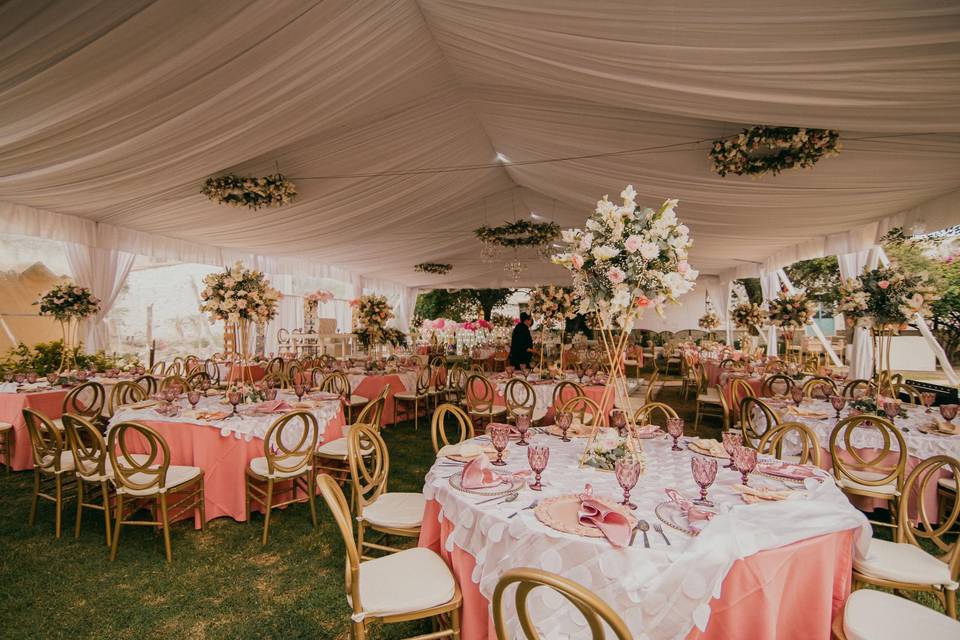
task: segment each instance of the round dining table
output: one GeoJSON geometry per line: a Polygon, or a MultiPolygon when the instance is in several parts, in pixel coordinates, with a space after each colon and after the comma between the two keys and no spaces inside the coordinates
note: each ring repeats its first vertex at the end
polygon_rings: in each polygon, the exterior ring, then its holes
{"type": "MultiPolygon", "coordinates": [[[[691,498],[699,495],[691,473],[691,450],[674,451],[663,434],[642,442],[646,469],[630,496],[638,508],[631,514],[650,525],[627,546],[616,546],[603,537],[589,537],[561,531],[547,525],[541,511],[551,498],[581,494],[590,485],[593,496],[619,502],[622,492],[613,473],[579,465],[585,439],[565,443],[543,432],[533,438],[551,449],[541,492],[531,490],[525,477],[516,500],[491,500],[456,487],[463,467],[451,459],[439,458],[428,473],[423,490],[426,504],[419,545],[436,550],[451,568],[463,592],[462,633],[463,640],[494,639],[490,602],[499,577],[512,568],[531,567],[559,574],[585,586],[615,610],[639,639],[701,638],[804,639],[830,637],[830,625],[849,592],[853,557],[868,552],[871,531],[864,516],[853,508],[828,475],[813,468],[814,477],[799,485],[756,473],[749,477],[749,486],[779,492],[782,499],[747,504],[734,487],[742,481],[738,472],[721,468],[707,494],[718,512],[695,536],[685,530],[688,524],[672,510],[667,488],[691,498]]],[[[530,599],[531,614],[543,638],[589,638],[583,617],[561,597],[541,589],[530,599]]],[[[512,442],[507,447],[506,475],[528,471],[527,449],[512,442]]],[[[519,624],[512,607],[507,606],[506,621],[510,638],[518,635],[519,624]]],[[[505,597],[512,603],[512,588],[505,597]]]]}
{"type": "Polygon", "coordinates": [[[29,434],[23,415],[23,409],[28,408],[38,411],[52,420],[62,417],[62,406],[69,389],[58,387],[52,387],[43,381],[32,385],[20,386],[20,390],[14,390],[7,392],[0,392],[0,422],[6,422],[13,425],[12,450],[10,468],[15,471],[33,469],[33,459],[29,434]]]}

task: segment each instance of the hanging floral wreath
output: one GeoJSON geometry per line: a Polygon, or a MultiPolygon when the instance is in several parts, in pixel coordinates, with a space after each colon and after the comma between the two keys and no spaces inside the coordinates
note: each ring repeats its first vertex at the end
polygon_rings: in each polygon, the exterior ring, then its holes
{"type": "Polygon", "coordinates": [[[748,302],[737,305],[731,312],[731,317],[738,328],[746,328],[754,332],[756,328],[765,324],[767,319],[767,313],[759,304],[748,302]]]}
{"type": "Polygon", "coordinates": [[[452,270],[453,264],[439,263],[423,262],[425,263],[420,263],[414,266],[414,271],[437,275],[444,275],[452,270]]]}
{"type": "Polygon", "coordinates": [[[702,329],[709,331],[711,331],[719,328],[721,323],[720,319],[716,313],[712,311],[707,311],[698,321],[698,326],[702,329]]]}
{"type": "Polygon", "coordinates": [[[251,320],[258,324],[263,324],[276,316],[278,309],[278,302],[282,295],[278,290],[272,288],[262,272],[246,269],[239,260],[232,267],[220,272],[209,273],[203,280],[205,287],[201,292],[201,301],[200,310],[208,315],[211,323],[220,320],[235,323],[241,320],[251,320]]]}
{"type": "Polygon", "coordinates": [[[906,324],[918,313],[925,316],[930,315],[930,303],[937,299],[934,289],[929,285],[925,273],[906,275],[898,264],[892,263],[888,266],[870,270],[866,268],[863,273],[855,278],[849,279],[840,285],[838,310],[860,327],[898,328],[906,324]]]}
{"type": "Polygon", "coordinates": [[[771,127],[762,125],[744,129],[736,138],[715,140],[709,153],[713,170],[721,176],[729,174],[759,176],[768,173],[776,175],[785,170],[810,167],[822,158],[836,155],[840,152],[839,132],[827,129],[813,129],[789,127],[771,127]],[[757,153],[764,149],[773,152],[764,156],[757,153]]]}
{"type": "Polygon", "coordinates": [[[279,174],[257,177],[241,177],[234,174],[208,178],[201,192],[212,200],[220,204],[226,204],[238,207],[246,207],[256,210],[262,207],[278,207],[291,202],[297,195],[295,185],[284,176],[279,174]]]}
{"type": "Polygon", "coordinates": [[[800,329],[812,322],[815,311],[815,306],[805,293],[799,292],[794,294],[782,293],[775,299],[770,301],[768,315],[770,324],[786,329],[800,329]]]}
{"type": "Polygon", "coordinates": [[[35,304],[40,306],[39,315],[52,317],[61,322],[74,318],[82,319],[94,315],[100,311],[100,299],[93,295],[89,288],[76,285],[70,282],[54,285],[45,293],[41,297],[35,304]]]}
{"type": "Polygon", "coordinates": [[[539,246],[547,244],[557,239],[560,235],[560,228],[558,224],[551,222],[535,222],[528,220],[523,219],[496,227],[489,227],[485,225],[475,229],[476,236],[485,243],[510,248],[539,246]]]}
{"type": "Polygon", "coordinates": [[[562,287],[550,286],[531,290],[528,305],[528,310],[533,317],[546,322],[560,322],[572,318],[576,315],[576,303],[571,289],[562,287]]]}

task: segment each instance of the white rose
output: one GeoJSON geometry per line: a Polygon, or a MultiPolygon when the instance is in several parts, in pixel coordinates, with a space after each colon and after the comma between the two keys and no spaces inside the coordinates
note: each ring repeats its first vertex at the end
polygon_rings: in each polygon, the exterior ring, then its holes
{"type": "Polygon", "coordinates": [[[645,260],[652,260],[657,258],[660,254],[660,250],[657,244],[650,242],[643,242],[639,248],[639,252],[645,260]]]}
{"type": "Polygon", "coordinates": [[[591,249],[594,236],[592,233],[586,233],[581,237],[579,247],[580,251],[585,252],[591,249]]]}
{"type": "Polygon", "coordinates": [[[579,239],[581,233],[579,229],[566,229],[561,231],[561,236],[564,242],[568,244],[572,244],[576,243],[579,239]]]}
{"type": "Polygon", "coordinates": [[[603,261],[611,259],[620,253],[619,249],[605,245],[596,247],[592,250],[592,254],[597,261],[603,261]]]}
{"type": "Polygon", "coordinates": [[[620,195],[623,200],[623,205],[630,208],[631,212],[635,206],[635,200],[637,193],[632,185],[627,185],[620,195]]]}

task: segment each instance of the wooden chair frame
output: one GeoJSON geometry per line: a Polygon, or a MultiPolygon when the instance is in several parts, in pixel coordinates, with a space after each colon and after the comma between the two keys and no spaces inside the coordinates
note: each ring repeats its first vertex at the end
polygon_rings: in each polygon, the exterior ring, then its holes
{"type": "Polygon", "coordinates": [[[606,417],[598,403],[588,396],[577,396],[566,401],[561,410],[563,412],[569,412],[584,425],[591,426],[606,426],[606,417]],[[591,417],[589,421],[587,419],[588,412],[591,417]]]}
{"type": "Polygon", "coordinates": [[[829,399],[830,396],[837,395],[837,391],[836,383],[833,379],[825,376],[816,375],[805,381],[802,388],[804,397],[809,398],[819,397],[823,399],[829,399]],[[817,391],[824,388],[828,390],[820,396],[815,395],[817,391]]]}
{"type": "Polygon", "coordinates": [[[586,395],[584,387],[580,384],[571,380],[561,380],[554,388],[552,395],[552,405],[555,411],[559,411],[569,399],[586,395]],[[565,398],[565,392],[569,389],[573,389],[573,394],[565,398]]]}
{"type": "Polygon", "coordinates": [[[431,425],[431,438],[435,455],[444,446],[451,444],[456,444],[475,437],[475,433],[472,421],[467,413],[460,408],[450,403],[445,403],[436,408],[433,415],[431,425]],[[447,415],[452,415],[456,423],[459,433],[455,442],[448,438],[446,430],[446,420],[447,415]]]}
{"type": "Polygon", "coordinates": [[[30,438],[33,460],[34,480],[31,507],[27,525],[32,527],[35,523],[36,515],[40,498],[55,504],[55,537],[60,539],[62,531],[62,515],[64,503],[73,497],[76,486],[74,469],[61,468],[61,454],[67,450],[63,432],[45,415],[33,409],[25,408],[23,414],[30,438]]]}
{"type": "Polygon", "coordinates": [[[772,455],[780,460],[784,460],[783,449],[785,439],[792,433],[796,433],[800,443],[800,454],[796,461],[788,460],[802,465],[809,464],[821,467],[821,447],[815,432],[806,425],[800,422],[786,422],[767,430],[760,439],[757,448],[759,453],[772,455]]]}
{"type": "Polygon", "coordinates": [[[650,420],[653,414],[658,413],[662,415],[664,419],[675,418],[679,417],[675,410],[667,404],[660,402],[650,402],[637,409],[634,415],[634,423],[639,426],[650,424],[650,420]]]}
{"type": "Polygon", "coordinates": [[[767,432],[780,425],[780,420],[778,416],[766,402],[754,396],[747,396],[740,401],[739,416],[741,431],[744,445],[756,448],[767,432]],[[758,430],[754,419],[753,410],[756,406],[763,415],[766,425],[762,432],[758,430]]]}
{"type": "Polygon", "coordinates": [[[790,391],[796,384],[793,378],[786,374],[782,373],[776,373],[765,377],[761,385],[761,391],[760,395],[765,397],[779,395],[774,389],[774,384],[782,382],[787,386],[783,395],[789,395],[790,391]]]}
{"type": "Polygon", "coordinates": [[[134,381],[124,380],[114,385],[110,392],[109,407],[109,412],[112,417],[115,414],[118,407],[143,401],[147,399],[148,395],[144,388],[134,381]]]}
{"type": "MultiPolygon", "coordinates": [[[[418,430],[419,426],[420,402],[424,401],[426,409],[429,409],[430,390],[432,378],[432,371],[428,364],[420,368],[416,382],[416,388],[414,394],[404,393],[394,394],[393,399],[393,424],[397,424],[398,420],[398,411],[401,404],[413,404],[415,430],[418,430]]],[[[405,419],[409,419],[408,413],[405,419]]]]}
{"type": "Polygon", "coordinates": [[[106,407],[106,393],[103,385],[94,381],[86,381],[71,389],[63,399],[61,413],[69,413],[87,418],[98,424],[104,424],[103,412],[106,407]],[[94,395],[88,403],[83,395],[90,391],[94,395]]]}
{"type": "Polygon", "coordinates": [[[485,418],[489,422],[499,415],[504,415],[508,412],[504,405],[502,412],[497,411],[496,399],[497,395],[495,386],[485,375],[475,374],[470,374],[467,378],[464,391],[465,400],[468,415],[472,418],[476,417],[478,425],[481,420],[485,418]],[[478,384],[481,389],[478,393],[478,384]]]}
{"type": "Polygon", "coordinates": [[[532,422],[536,420],[536,413],[537,397],[533,386],[525,380],[518,378],[511,378],[505,385],[503,394],[507,412],[508,419],[515,419],[517,415],[524,415],[529,416],[532,422]]]}
{"type": "MultiPolygon", "coordinates": [[[[105,529],[105,544],[109,547],[111,543],[111,502],[113,497],[112,484],[105,464],[109,457],[104,439],[98,428],[86,418],[64,413],[62,420],[67,441],[74,458],[76,471],[77,505],[75,527],[75,538],[79,538],[82,524],[82,514],[84,507],[103,512],[105,529]],[[93,489],[100,489],[100,502],[85,502],[85,489],[88,484],[93,489]]],[[[140,389],[133,382],[126,383],[140,389]]]]}

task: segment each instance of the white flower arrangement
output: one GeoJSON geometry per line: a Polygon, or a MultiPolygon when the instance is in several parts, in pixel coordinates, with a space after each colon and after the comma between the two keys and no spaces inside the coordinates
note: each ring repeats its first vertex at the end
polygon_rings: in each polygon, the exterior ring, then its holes
{"type": "Polygon", "coordinates": [[[815,313],[815,305],[802,291],[793,294],[782,293],[775,299],[769,302],[768,320],[770,324],[786,329],[798,329],[804,327],[812,321],[815,313]]]}
{"type": "Polygon", "coordinates": [[[662,316],[666,303],[676,303],[680,297],[693,289],[698,273],[686,260],[691,243],[688,227],[679,221],[675,212],[678,200],[668,199],[656,210],[638,207],[635,201],[636,192],[631,184],[621,192],[622,206],[610,202],[607,196],[598,202],[595,212],[587,219],[585,229],[570,229],[562,232],[562,240],[567,246],[567,251],[553,256],[553,262],[562,265],[573,273],[574,295],[580,302],[580,314],[598,313],[606,326],[616,324],[628,331],[646,307],[651,306],[662,316]]]}
{"type": "Polygon", "coordinates": [[[262,272],[245,268],[239,260],[231,267],[222,272],[209,273],[204,279],[205,288],[201,292],[201,301],[200,310],[208,315],[212,324],[220,319],[233,324],[247,319],[261,325],[275,317],[278,310],[278,302],[282,296],[278,290],[272,288],[262,272]]]}
{"type": "Polygon", "coordinates": [[[257,177],[243,177],[232,174],[207,179],[202,189],[202,193],[219,204],[225,204],[238,207],[246,207],[256,210],[262,207],[277,207],[292,202],[297,195],[295,185],[283,175],[279,174],[257,177]]]}
{"type": "Polygon", "coordinates": [[[767,312],[759,304],[748,302],[743,302],[735,307],[731,312],[731,317],[738,328],[746,328],[755,331],[757,327],[763,326],[767,321],[767,312]]]}
{"type": "Polygon", "coordinates": [[[719,316],[713,310],[708,310],[698,321],[698,326],[702,329],[709,331],[711,331],[719,328],[721,324],[719,316]]]}
{"type": "Polygon", "coordinates": [[[620,436],[614,428],[600,427],[581,463],[595,468],[611,471],[615,469],[617,460],[630,455],[639,460],[643,468],[647,467],[644,451],[640,448],[631,452],[628,438],[620,436]]]}
{"type": "Polygon", "coordinates": [[[395,317],[393,310],[385,296],[374,294],[370,294],[351,301],[351,306],[355,307],[359,326],[354,332],[362,346],[366,348],[392,341],[385,324],[395,317]]]}
{"type": "Polygon", "coordinates": [[[709,154],[712,164],[712,169],[722,177],[728,174],[759,176],[769,173],[776,175],[785,170],[810,167],[822,158],[837,155],[840,151],[839,133],[833,130],[786,127],[755,126],[744,130],[734,138],[715,140],[709,154]],[[773,152],[766,155],[757,154],[763,148],[773,152]]]}
{"type": "Polygon", "coordinates": [[[568,288],[552,286],[531,289],[528,305],[528,310],[532,317],[545,322],[562,322],[567,319],[573,318],[576,314],[576,305],[572,291],[568,288]]]}
{"type": "Polygon", "coordinates": [[[332,292],[324,290],[317,290],[305,295],[304,298],[307,302],[314,303],[326,303],[333,300],[334,296],[332,292]]]}
{"type": "Polygon", "coordinates": [[[843,282],[838,288],[839,296],[838,310],[858,326],[869,328],[899,328],[905,325],[918,313],[928,317],[931,312],[930,304],[937,299],[936,291],[928,284],[928,275],[924,272],[906,275],[896,262],[887,266],[874,269],[865,269],[861,275],[843,282]]]}

